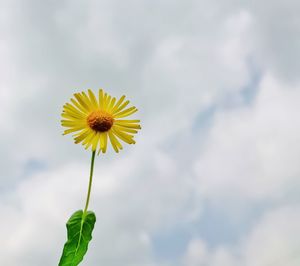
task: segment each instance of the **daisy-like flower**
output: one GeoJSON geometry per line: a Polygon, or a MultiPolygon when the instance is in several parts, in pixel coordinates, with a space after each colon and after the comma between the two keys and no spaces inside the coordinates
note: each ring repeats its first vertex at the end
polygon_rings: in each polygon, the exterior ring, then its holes
{"type": "Polygon", "coordinates": [[[112,97],[100,89],[97,98],[94,93],[89,89],[87,93],[83,92],[74,94],[74,98],[71,98],[71,102],[64,105],[62,114],[63,120],[61,120],[62,126],[67,128],[64,132],[64,134],[75,133],[73,136],[76,144],[81,142],[87,150],[90,146],[93,152],[94,151],[98,150],[98,154],[102,151],[103,153],[107,152],[108,138],[113,148],[116,152],[123,148],[120,140],[129,144],[135,144],[134,136],[141,128],[139,124],[140,120],[132,120],[124,119],[137,111],[136,106],[128,107],[129,101],[125,99],[124,95],[118,100],[114,97],[112,97]]]}

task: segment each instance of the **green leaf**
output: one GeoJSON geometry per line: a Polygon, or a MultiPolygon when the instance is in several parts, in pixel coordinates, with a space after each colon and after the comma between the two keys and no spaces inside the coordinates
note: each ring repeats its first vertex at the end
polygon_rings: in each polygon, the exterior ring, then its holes
{"type": "Polygon", "coordinates": [[[64,246],[63,253],[59,262],[59,266],[77,266],[82,260],[88,249],[88,245],[92,238],[92,232],[96,221],[96,217],[93,212],[89,211],[84,214],[82,210],[78,210],[71,216],[66,225],[67,227],[67,233],[68,239],[64,246]]]}

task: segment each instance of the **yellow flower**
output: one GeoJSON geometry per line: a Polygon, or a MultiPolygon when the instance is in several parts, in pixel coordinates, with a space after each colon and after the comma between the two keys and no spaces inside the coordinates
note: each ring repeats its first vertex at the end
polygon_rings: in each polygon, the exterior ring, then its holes
{"type": "Polygon", "coordinates": [[[107,149],[108,137],[113,148],[117,152],[123,148],[119,140],[121,140],[129,144],[135,144],[133,137],[141,128],[139,124],[140,120],[133,120],[121,119],[136,112],[137,108],[133,106],[126,109],[130,101],[126,100],[124,95],[117,101],[115,97],[112,97],[100,89],[98,95],[99,95],[98,100],[94,93],[89,89],[87,93],[83,92],[74,94],[74,98],[71,98],[71,102],[64,105],[62,114],[63,120],[61,120],[62,126],[68,128],[64,131],[64,135],[70,133],[77,132],[73,136],[76,144],[81,142],[87,150],[90,146],[93,152],[99,149],[98,154],[101,152],[105,153],[107,149]]]}

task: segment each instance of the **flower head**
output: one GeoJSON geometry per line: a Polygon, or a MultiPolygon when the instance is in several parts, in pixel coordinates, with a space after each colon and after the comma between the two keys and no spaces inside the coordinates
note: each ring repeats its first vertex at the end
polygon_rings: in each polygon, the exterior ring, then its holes
{"type": "Polygon", "coordinates": [[[100,89],[97,98],[94,93],[89,89],[87,93],[83,92],[74,94],[74,98],[71,98],[71,102],[64,105],[62,114],[63,120],[61,120],[62,126],[67,128],[64,132],[64,134],[75,133],[73,136],[76,144],[81,142],[87,150],[90,146],[93,151],[98,150],[98,155],[101,151],[105,153],[107,149],[108,138],[113,148],[117,152],[123,148],[120,140],[129,144],[135,144],[133,137],[141,128],[139,124],[140,120],[132,120],[122,119],[131,115],[137,111],[136,106],[128,107],[129,101],[123,96],[118,100],[114,97],[112,97],[100,89]]]}

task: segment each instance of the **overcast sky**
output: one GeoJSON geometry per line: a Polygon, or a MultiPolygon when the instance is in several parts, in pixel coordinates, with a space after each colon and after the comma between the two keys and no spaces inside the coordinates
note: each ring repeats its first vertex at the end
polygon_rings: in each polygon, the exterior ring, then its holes
{"type": "Polygon", "coordinates": [[[62,106],[76,91],[103,88],[114,96],[126,95],[139,110],[137,117],[141,119],[142,128],[137,137],[137,144],[128,146],[118,155],[111,151],[96,158],[94,181],[90,207],[97,214],[97,221],[88,253],[82,266],[299,266],[300,262],[300,95],[300,2],[296,0],[255,0],[251,1],[221,0],[165,0],[161,1],[131,0],[76,0],[42,1],[0,0],[0,190],[0,266],[57,266],[66,237],[65,222],[74,211],[84,207],[91,153],[74,144],[70,136],[62,136],[60,117],[62,106]]]}

